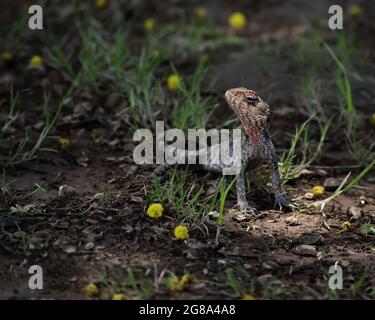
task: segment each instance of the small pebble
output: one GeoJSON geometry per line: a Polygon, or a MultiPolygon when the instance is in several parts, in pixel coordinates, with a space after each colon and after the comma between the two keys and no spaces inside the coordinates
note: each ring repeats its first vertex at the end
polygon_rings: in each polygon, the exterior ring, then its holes
{"type": "Polygon", "coordinates": [[[88,242],[84,247],[86,250],[90,250],[94,248],[94,246],[95,246],[93,242],[88,242]]]}
{"type": "Polygon", "coordinates": [[[313,200],[315,197],[313,193],[311,192],[307,192],[303,197],[308,200],[313,200]]]}
{"type": "Polygon", "coordinates": [[[361,218],[362,216],[362,209],[358,207],[352,206],[351,205],[348,209],[348,214],[355,220],[357,220],[361,218]]]}
{"type": "Polygon", "coordinates": [[[286,223],[291,226],[296,226],[300,225],[300,224],[297,218],[293,216],[289,216],[291,217],[286,217],[285,220],[286,223]]]}
{"type": "Polygon", "coordinates": [[[77,252],[76,251],[76,247],[74,246],[68,246],[64,249],[64,253],[65,252],[69,254],[77,252]]]}
{"type": "Polygon", "coordinates": [[[263,268],[270,270],[276,270],[280,268],[280,266],[277,262],[273,261],[269,260],[271,261],[266,261],[262,263],[263,268]]]}
{"type": "Polygon", "coordinates": [[[340,185],[341,181],[342,180],[332,177],[325,179],[323,186],[328,190],[335,190],[340,185]]]}
{"type": "Polygon", "coordinates": [[[270,274],[265,274],[263,275],[258,277],[257,279],[261,284],[265,284],[271,282],[273,280],[273,276],[270,274]]]}
{"type": "Polygon", "coordinates": [[[63,198],[70,197],[76,194],[78,194],[77,193],[76,189],[68,185],[63,185],[59,187],[59,189],[58,196],[63,198]]]}
{"type": "Polygon", "coordinates": [[[299,239],[300,243],[307,245],[310,245],[317,244],[323,241],[323,237],[318,233],[305,233],[301,235],[299,239]]]}
{"type": "Polygon", "coordinates": [[[362,196],[360,196],[359,201],[359,205],[360,207],[364,207],[368,202],[366,197],[362,196]]]}
{"type": "Polygon", "coordinates": [[[299,245],[294,248],[293,251],[296,255],[307,256],[316,256],[317,254],[317,250],[314,246],[303,244],[301,245],[299,245]]]}

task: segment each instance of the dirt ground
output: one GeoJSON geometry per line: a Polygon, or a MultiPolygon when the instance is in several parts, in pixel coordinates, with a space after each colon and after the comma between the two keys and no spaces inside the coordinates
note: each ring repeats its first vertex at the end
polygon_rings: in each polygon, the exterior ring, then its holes
{"type": "MultiPolygon", "coordinates": [[[[0,51],[12,50],[16,53],[13,63],[0,63],[0,99],[5,102],[0,110],[1,124],[7,119],[10,92],[8,84],[12,83],[14,93],[18,89],[20,111],[10,133],[0,136],[0,155],[4,169],[0,207],[0,299],[87,299],[83,288],[92,281],[99,287],[99,293],[94,299],[110,299],[114,293],[122,292],[130,299],[240,299],[247,294],[259,299],[375,299],[375,233],[366,230],[366,226],[375,226],[375,172],[370,170],[357,187],[351,189],[328,203],[322,212],[317,208],[307,206],[317,200],[306,197],[314,186],[322,185],[329,177],[341,182],[351,170],[351,179],[366,166],[359,163],[348,150],[343,121],[334,121],[327,136],[323,153],[298,177],[285,183],[286,194],[300,205],[299,209],[282,212],[275,208],[268,184],[262,182],[263,169],[256,170],[256,184],[247,195],[250,202],[258,211],[255,216],[242,216],[235,208],[235,192],[230,192],[225,202],[225,225],[222,231],[219,245],[215,247],[216,223],[206,212],[200,222],[189,225],[190,239],[181,241],[172,236],[177,221],[173,203],[166,202],[163,217],[157,220],[147,218],[148,197],[155,188],[149,177],[155,165],[136,165],[133,161],[133,129],[130,124],[129,97],[116,94],[115,85],[105,81],[97,91],[82,83],[66,103],[53,128],[31,159],[7,164],[8,155],[13,154],[23,137],[24,128],[30,127],[28,146],[32,147],[44,125],[43,92],[51,92],[50,105],[55,109],[69,85],[66,75],[46,58],[44,70],[28,70],[28,56],[42,51],[51,41],[46,30],[40,33],[26,32],[11,44],[1,40],[0,51]],[[43,268],[44,290],[30,290],[28,268],[36,264],[43,268]],[[194,276],[195,280],[178,293],[169,288],[167,280],[171,273],[181,278],[185,273],[194,276]],[[342,266],[343,290],[329,289],[330,268],[335,263],[342,266]],[[69,148],[60,148],[57,142],[60,136],[70,140],[69,148]],[[361,212],[359,217],[349,213],[353,206],[361,212]],[[34,192],[37,186],[43,186],[43,192],[34,192]],[[23,212],[12,209],[19,205],[23,212]],[[349,220],[350,228],[342,227],[349,220]],[[307,247],[309,252],[298,252],[307,247]],[[102,196],[109,184],[110,190],[102,196]]],[[[265,88],[261,95],[267,96],[272,112],[270,130],[278,155],[289,150],[291,137],[308,115],[294,95],[306,69],[292,70],[290,64],[296,39],[324,21],[328,7],[325,1],[304,2],[292,1],[282,6],[276,1],[255,1],[252,6],[246,1],[209,1],[203,5],[218,25],[215,34],[226,28],[226,17],[232,11],[243,11],[250,15],[251,31],[241,34],[249,43],[239,47],[231,44],[210,52],[210,70],[201,90],[202,95],[210,95],[211,103],[217,107],[207,126],[215,128],[232,115],[223,98],[225,89],[243,84],[253,88],[265,88]],[[272,52],[264,56],[251,48],[263,43],[268,36],[288,45],[276,60],[272,52]]],[[[135,42],[141,42],[145,36],[142,29],[144,17],[156,14],[159,20],[177,22],[179,15],[186,17],[198,3],[184,4],[178,0],[160,8],[148,1],[131,1],[123,16],[131,18],[135,42]]],[[[358,133],[367,150],[374,152],[374,126],[367,120],[374,111],[373,82],[359,83],[352,83],[354,100],[362,121],[358,133]]],[[[358,44],[363,51],[369,51],[368,69],[374,70],[373,41],[371,35],[374,25],[366,19],[350,25],[350,32],[362,40],[358,44]]],[[[218,185],[220,177],[210,173],[202,180],[202,173],[188,171],[186,190],[198,184],[203,186],[203,198],[212,193],[212,186],[218,185]]],[[[68,22],[70,12],[67,5],[65,12],[51,10],[56,22],[56,33],[59,37],[75,28],[68,22]]],[[[174,57],[175,66],[188,74],[192,68],[194,53],[186,58],[179,55],[174,57]]],[[[80,64],[73,59],[81,43],[78,34],[65,45],[76,69],[80,64]]],[[[313,125],[310,147],[317,146],[319,128],[313,125]]],[[[323,108],[335,110],[338,103],[329,96],[323,108]]],[[[332,194],[335,188],[327,187],[323,199],[332,194]]],[[[162,61],[162,71],[171,67],[169,61],[162,61]]],[[[18,0],[13,17],[23,5],[18,0]]],[[[106,21],[111,18],[102,13],[98,18],[106,21]]],[[[364,0],[362,6],[372,6],[364,0]]]]}

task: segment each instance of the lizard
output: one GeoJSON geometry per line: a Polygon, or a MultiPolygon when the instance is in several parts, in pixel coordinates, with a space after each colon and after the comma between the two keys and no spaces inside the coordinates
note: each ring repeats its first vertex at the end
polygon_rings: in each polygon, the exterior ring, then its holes
{"type": "MultiPolygon", "coordinates": [[[[240,165],[240,169],[236,176],[237,205],[242,212],[248,212],[255,213],[256,209],[251,207],[246,199],[245,180],[245,171],[249,168],[251,163],[266,162],[271,166],[272,172],[272,186],[275,197],[275,202],[282,210],[282,207],[290,207],[289,201],[282,190],[278,161],[267,127],[270,110],[269,105],[261,99],[255,91],[243,87],[239,87],[226,90],[225,97],[227,103],[234,112],[241,123],[244,130],[245,134],[241,142],[240,165]]],[[[223,166],[219,164],[211,164],[213,157],[217,150],[214,151],[215,146],[211,146],[208,151],[207,163],[199,164],[204,169],[222,174],[223,166]]],[[[169,164],[162,164],[155,169],[152,175],[153,178],[165,175],[172,166],[169,164]]]]}

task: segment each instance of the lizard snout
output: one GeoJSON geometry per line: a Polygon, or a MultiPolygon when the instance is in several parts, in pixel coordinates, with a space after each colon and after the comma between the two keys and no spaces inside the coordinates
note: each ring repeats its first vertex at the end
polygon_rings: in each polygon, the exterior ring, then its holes
{"type": "Polygon", "coordinates": [[[270,113],[270,110],[269,105],[262,100],[260,98],[260,102],[257,105],[257,106],[267,117],[270,113]]]}
{"type": "Polygon", "coordinates": [[[232,89],[230,89],[226,91],[225,94],[225,98],[228,103],[230,103],[233,99],[234,97],[233,96],[232,89]]]}

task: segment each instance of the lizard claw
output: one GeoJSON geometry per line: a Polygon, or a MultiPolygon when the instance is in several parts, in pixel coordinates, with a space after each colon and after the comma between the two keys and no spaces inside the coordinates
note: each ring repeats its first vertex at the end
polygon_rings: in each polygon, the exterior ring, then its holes
{"type": "Polygon", "coordinates": [[[257,211],[256,208],[251,207],[247,202],[238,202],[236,206],[237,208],[238,206],[241,212],[241,213],[246,214],[256,215],[257,211]]]}
{"type": "Polygon", "coordinates": [[[278,205],[280,209],[280,211],[284,208],[291,208],[292,205],[291,204],[287,197],[284,194],[280,193],[275,193],[275,206],[278,205]]]}

